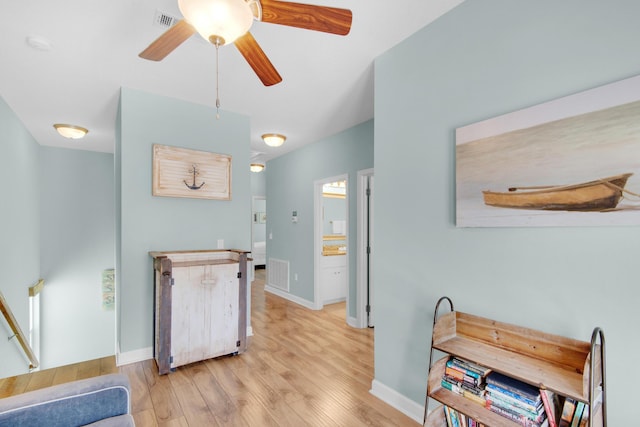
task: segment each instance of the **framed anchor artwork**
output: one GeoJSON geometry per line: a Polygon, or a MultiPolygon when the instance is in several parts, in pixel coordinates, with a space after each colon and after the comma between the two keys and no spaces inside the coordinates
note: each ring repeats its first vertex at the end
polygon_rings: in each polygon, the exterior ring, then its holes
{"type": "Polygon", "coordinates": [[[231,156],[227,155],[170,146],[153,144],[153,167],[152,192],[153,196],[194,198],[225,200],[231,200],[231,156]]]}

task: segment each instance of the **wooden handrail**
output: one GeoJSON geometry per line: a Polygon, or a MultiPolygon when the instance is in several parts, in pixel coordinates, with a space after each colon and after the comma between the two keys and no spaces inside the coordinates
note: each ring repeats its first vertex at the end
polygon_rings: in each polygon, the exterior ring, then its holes
{"type": "MultiPolygon", "coordinates": [[[[8,324],[26,355],[30,363],[29,369],[31,370],[36,368],[39,366],[39,362],[32,349],[24,333],[20,327],[7,302],[0,291],[0,308],[8,324]]],[[[30,288],[30,296],[32,292],[32,289],[37,289],[38,293],[42,288],[44,282],[41,278],[37,284],[30,288]]]]}
{"type": "Polygon", "coordinates": [[[39,279],[37,283],[31,287],[29,289],[29,295],[30,297],[34,297],[39,294],[42,290],[44,286],[44,279],[39,279]]]}

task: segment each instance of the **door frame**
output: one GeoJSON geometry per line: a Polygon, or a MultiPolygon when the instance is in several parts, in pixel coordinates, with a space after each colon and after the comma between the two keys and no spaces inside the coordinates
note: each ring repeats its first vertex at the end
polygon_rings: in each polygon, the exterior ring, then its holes
{"type": "Polygon", "coordinates": [[[322,309],[324,305],[321,299],[320,285],[321,281],[322,252],[323,240],[323,203],[322,188],[324,184],[339,181],[346,181],[345,210],[346,223],[345,230],[345,238],[347,243],[346,266],[347,286],[346,305],[347,319],[348,317],[348,310],[350,298],[349,263],[351,249],[349,245],[349,182],[348,174],[347,173],[314,181],[314,309],[318,310],[322,309]]]}
{"type": "MultiPolygon", "coordinates": [[[[374,168],[357,171],[357,225],[356,268],[356,295],[357,299],[356,308],[356,327],[361,328],[365,328],[369,327],[366,309],[367,303],[367,274],[372,277],[371,270],[371,264],[367,273],[367,237],[368,223],[369,219],[367,215],[367,196],[366,192],[368,179],[374,176],[374,168]]],[[[371,213],[373,211],[372,206],[369,206],[371,213]]]]}

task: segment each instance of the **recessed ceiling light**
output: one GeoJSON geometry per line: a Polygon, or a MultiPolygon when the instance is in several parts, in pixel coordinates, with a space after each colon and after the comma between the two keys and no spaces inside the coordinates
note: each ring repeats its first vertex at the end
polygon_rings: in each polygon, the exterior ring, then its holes
{"type": "Polygon", "coordinates": [[[26,39],[27,44],[31,47],[37,50],[44,51],[49,51],[53,48],[51,42],[43,37],[34,35],[29,35],[26,39]]]}

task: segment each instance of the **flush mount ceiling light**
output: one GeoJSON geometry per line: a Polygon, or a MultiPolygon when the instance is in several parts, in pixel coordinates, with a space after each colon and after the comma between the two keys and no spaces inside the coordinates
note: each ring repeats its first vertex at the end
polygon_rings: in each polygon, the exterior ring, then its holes
{"type": "Polygon", "coordinates": [[[257,163],[251,163],[250,166],[250,170],[251,172],[255,172],[257,173],[263,171],[265,167],[263,164],[257,163]]]}
{"type": "Polygon", "coordinates": [[[279,147],[285,142],[286,138],[284,135],[275,133],[266,133],[268,134],[263,134],[262,137],[263,141],[269,146],[274,147],[279,147]]]}
{"type": "Polygon", "coordinates": [[[53,124],[54,127],[60,135],[66,138],[73,139],[79,139],[84,137],[88,133],[87,129],[79,126],[67,124],[53,124]]]}

